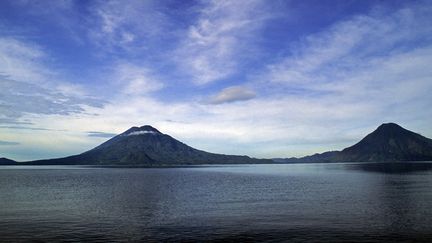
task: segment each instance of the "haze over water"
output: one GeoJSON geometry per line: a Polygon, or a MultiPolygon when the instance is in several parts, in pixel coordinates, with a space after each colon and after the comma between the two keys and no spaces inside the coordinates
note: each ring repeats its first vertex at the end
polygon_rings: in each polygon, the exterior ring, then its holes
{"type": "Polygon", "coordinates": [[[109,168],[66,166],[4,166],[0,168],[0,241],[20,240],[25,241],[31,240],[52,241],[60,240],[105,242],[110,241],[168,240],[175,241],[231,240],[266,241],[276,240],[333,242],[342,241],[358,242],[371,241],[384,241],[399,242],[416,240],[427,242],[432,240],[432,213],[430,209],[432,198],[432,164],[424,163],[402,164],[341,164],[237,165],[229,166],[205,166],[166,168],[109,168]]]}

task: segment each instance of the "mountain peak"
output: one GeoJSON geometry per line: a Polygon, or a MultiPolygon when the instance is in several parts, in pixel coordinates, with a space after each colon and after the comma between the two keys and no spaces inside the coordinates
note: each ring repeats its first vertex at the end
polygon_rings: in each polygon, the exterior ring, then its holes
{"type": "Polygon", "coordinates": [[[380,125],[377,129],[377,130],[381,130],[386,129],[384,130],[393,129],[401,129],[406,130],[399,125],[395,123],[391,123],[391,122],[389,123],[384,123],[380,125]]]}
{"type": "Polygon", "coordinates": [[[153,134],[163,134],[155,128],[149,125],[145,125],[140,127],[133,126],[135,127],[132,127],[120,135],[128,136],[135,135],[153,134]]]}
{"type": "Polygon", "coordinates": [[[384,123],[381,125],[372,133],[369,135],[377,136],[381,136],[390,137],[399,136],[403,134],[406,134],[413,133],[408,130],[395,123],[384,123]]]}
{"type": "Polygon", "coordinates": [[[143,131],[153,131],[161,133],[157,130],[157,129],[149,125],[145,125],[138,128],[143,131]]]}

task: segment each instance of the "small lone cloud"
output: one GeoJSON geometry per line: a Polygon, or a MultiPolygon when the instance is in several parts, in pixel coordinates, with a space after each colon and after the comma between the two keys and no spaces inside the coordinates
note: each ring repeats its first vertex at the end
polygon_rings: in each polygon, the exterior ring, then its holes
{"type": "Polygon", "coordinates": [[[91,131],[87,132],[87,134],[89,137],[93,137],[110,138],[115,136],[118,134],[110,133],[100,132],[94,131],[91,131]]]}
{"type": "Polygon", "coordinates": [[[11,146],[18,145],[21,143],[9,141],[4,141],[0,140],[0,146],[11,146]]]}
{"type": "Polygon", "coordinates": [[[242,86],[233,86],[224,89],[217,94],[211,97],[209,103],[212,104],[216,104],[229,103],[239,101],[244,101],[252,99],[256,97],[256,93],[252,90],[246,87],[242,86]]]}

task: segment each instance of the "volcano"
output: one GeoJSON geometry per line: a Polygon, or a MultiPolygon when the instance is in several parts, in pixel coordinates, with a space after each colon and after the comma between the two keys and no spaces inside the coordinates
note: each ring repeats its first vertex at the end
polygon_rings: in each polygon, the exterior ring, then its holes
{"type": "Polygon", "coordinates": [[[340,151],[332,151],[299,158],[291,158],[278,161],[280,162],[391,162],[414,161],[432,161],[432,140],[414,132],[408,130],[394,123],[386,123],[379,126],[376,130],[369,134],[356,144],[340,151]]]}
{"type": "Polygon", "coordinates": [[[175,165],[215,164],[239,164],[272,163],[272,160],[264,160],[251,158],[247,156],[229,155],[211,153],[193,148],[181,142],[166,134],[162,133],[152,126],[146,125],[139,127],[133,127],[90,150],[81,154],[62,158],[25,162],[26,164],[45,165],[135,165],[152,166],[175,165]]]}

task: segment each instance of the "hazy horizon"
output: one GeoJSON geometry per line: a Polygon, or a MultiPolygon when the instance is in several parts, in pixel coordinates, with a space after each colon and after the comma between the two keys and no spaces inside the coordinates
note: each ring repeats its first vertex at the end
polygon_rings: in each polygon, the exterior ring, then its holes
{"type": "Polygon", "coordinates": [[[290,157],[341,149],[355,143],[383,123],[392,122],[427,137],[432,138],[432,100],[430,96],[432,89],[432,26],[432,2],[424,1],[271,1],[257,0],[235,1],[32,1],[0,1],[0,157],[23,160],[60,157],[84,152],[133,126],[150,125],[193,147],[210,152],[247,155],[259,158],[290,157]]]}

